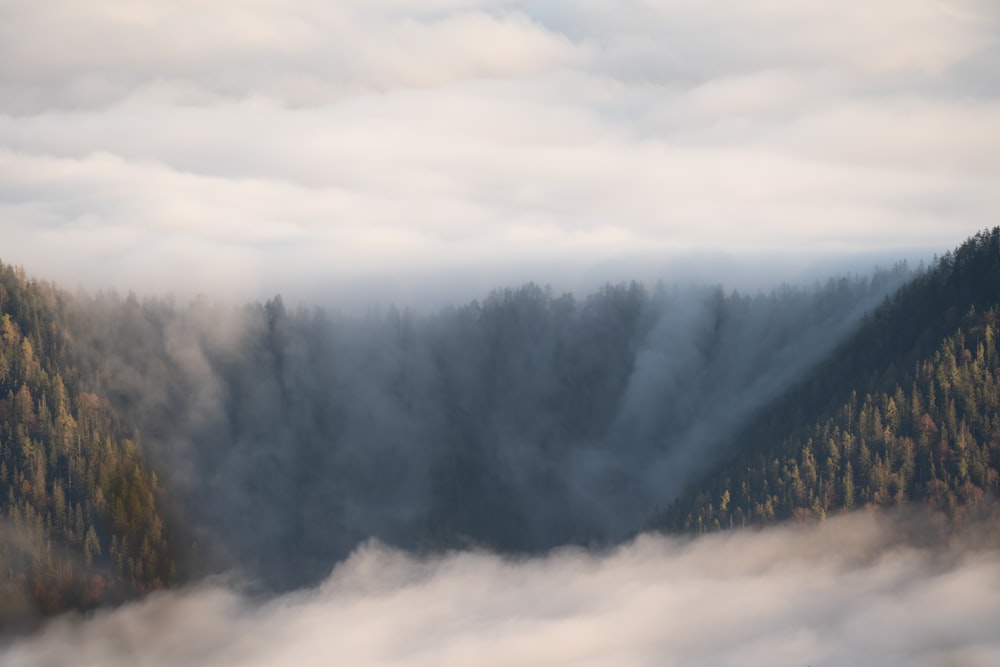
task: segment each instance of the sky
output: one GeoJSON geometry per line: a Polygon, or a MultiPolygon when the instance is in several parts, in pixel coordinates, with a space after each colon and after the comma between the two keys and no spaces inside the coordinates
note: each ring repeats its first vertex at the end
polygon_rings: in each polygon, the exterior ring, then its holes
{"type": "Polygon", "coordinates": [[[179,0],[170,4],[136,0],[0,0],[0,259],[67,286],[260,298],[279,291],[347,293],[361,286],[396,291],[493,287],[496,281],[579,282],[701,266],[744,266],[744,273],[762,272],[777,257],[791,267],[825,258],[943,252],[999,219],[1000,186],[1000,6],[992,0],[871,0],[858,4],[824,0],[637,1],[397,0],[179,0]]]}

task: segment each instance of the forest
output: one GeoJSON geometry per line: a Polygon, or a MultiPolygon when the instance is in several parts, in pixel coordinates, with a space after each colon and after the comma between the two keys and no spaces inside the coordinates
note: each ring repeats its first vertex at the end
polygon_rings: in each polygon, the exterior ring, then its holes
{"type": "Polygon", "coordinates": [[[172,298],[66,291],[9,266],[0,266],[0,514],[2,521],[0,622],[7,628],[37,615],[113,603],[217,572],[235,573],[253,590],[282,591],[314,583],[371,538],[419,554],[473,546],[503,553],[537,553],[564,545],[599,546],[619,543],[644,530],[702,532],[786,520],[814,520],[860,508],[911,503],[930,505],[957,521],[989,503],[1000,488],[1000,352],[1000,228],[982,232],[926,267],[891,269],[755,294],[727,293],[718,287],[617,284],[588,295],[559,294],[534,284],[496,290],[477,301],[424,314],[390,306],[356,318],[305,305],[287,306],[281,297],[235,307],[201,298],[180,306],[172,298]]]}
{"type": "Polygon", "coordinates": [[[3,540],[0,544],[0,565],[5,576],[0,587],[0,619],[6,624],[18,624],[42,613],[124,599],[168,585],[176,578],[176,566],[169,548],[169,533],[160,510],[162,490],[145,458],[136,432],[123,424],[100,397],[87,391],[72,361],[68,337],[55,318],[63,295],[43,283],[29,283],[22,272],[3,266],[0,281],[0,483],[3,540]]]}
{"type": "Polygon", "coordinates": [[[809,380],[761,413],[730,447],[735,456],[710,476],[691,484],[686,493],[650,523],[660,528],[698,532],[792,518],[826,517],[827,513],[867,506],[899,505],[915,500],[960,521],[967,511],[983,511],[1000,490],[1000,355],[997,345],[998,314],[1000,310],[1000,232],[996,229],[972,238],[954,253],[946,253],[931,270],[916,277],[867,318],[859,331],[818,368],[809,380]]]}

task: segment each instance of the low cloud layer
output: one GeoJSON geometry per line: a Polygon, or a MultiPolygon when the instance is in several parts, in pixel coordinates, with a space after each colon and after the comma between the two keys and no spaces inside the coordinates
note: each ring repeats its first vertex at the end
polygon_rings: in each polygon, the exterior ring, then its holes
{"type": "Polygon", "coordinates": [[[815,525],[721,534],[685,541],[647,535],[606,555],[568,550],[529,560],[506,560],[487,553],[458,553],[435,559],[416,559],[374,544],[363,546],[318,588],[266,600],[250,599],[224,583],[155,595],[141,602],[88,617],[68,616],[51,622],[36,634],[0,649],[0,661],[13,667],[65,664],[108,667],[142,664],[151,667],[185,664],[251,667],[286,665],[426,666],[611,665],[759,666],[778,667],[881,665],[889,667],[985,667],[1000,662],[996,622],[1000,609],[1000,551],[986,526],[946,541],[930,535],[931,520],[863,513],[815,525]]]}
{"type": "Polygon", "coordinates": [[[490,272],[523,280],[569,279],[611,260],[665,259],[677,253],[708,248],[731,253],[790,251],[799,257],[907,247],[945,249],[997,219],[1000,166],[1000,87],[993,67],[1000,45],[997,5],[981,0],[899,2],[879,0],[855,8],[834,2],[763,3],[743,1],[716,8],[700,3],[519,2],[515,0],[443,0],[434,3],[259,1],[158,4],[124,0],[117,2],[0,2],[0,226],[5,259],[64,282],[124,289],[229,292],[242,298],[316,288],[344,292],[379,278],[408,285],[490,272]]]}

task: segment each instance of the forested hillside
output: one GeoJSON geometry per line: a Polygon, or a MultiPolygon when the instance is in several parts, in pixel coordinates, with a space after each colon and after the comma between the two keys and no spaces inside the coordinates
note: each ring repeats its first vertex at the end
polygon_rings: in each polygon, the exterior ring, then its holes
{"type": "Polygon", "coordinates": [[[687,479],[718,459],[720,443],[830,352],[908,273],[897,270],[750,296],[708,287],[650,289],[639,284],[609,285],[591,295],[558,294],[533,284],[493,292],[481,301],[422,315],[390,308],[360,317],[339,316],[320,309],[286,306],[280,297],[242,307],[221,306],[204,299],[182,307],[165,298],[75,297],[65,310],[79,367],[127,423],[137,425],[194,550],[188,562],[201,573],[234,568],[264,587],[283,589],[319,581],[360,543],[372,537],[403,548],[430,551],[473,544],[504,552],[533,552],[567,544],[609,543],[630,535],[657,505],[673,499],[687,479]]]}
{"type": "Polygon", "coordinates": [[[855,336],[818,368],[808,380],[763,413],[732,442],[733,459],[707,477],[692,483],[685,494],[652,521],[657,528],[702,531],[796,517],[817,517],[862,506],[920,502],[959,518],[1000,491],[1000,352],[997,340],[1000,305],[1000,227],[973,237],[953,253],[946,253],[932,268],[902,289],[873,314],[855,336]]]}
{"type": "Polygon", "coordinates": [[[558,294],[533,284],[495,291],[480,301],[421,315],[392,308],[348,318],[317,308],[287,307],[281,298],[240,306],[109,293],[72,295],[6,266],[0,272],[0,512],[5,539],[0,550],[5,614],[95,606],[208,573],[232,570],[266,591],[320,582],[335,564],[370,537],[410,550],[431,551],[473,545],[504,552],[542,551],[567,544],[606,544],[632,536],[661,507],[652,525],[668,529],[705,530],[796,516],[818,516],[852,507],[920,500],[958,515],[998,489],[998,314],[1000,310],[1000,230],[981,234],[915,277],[904,267],[752,296],[709,287],[609,285],[591,295],[558,294]]]}
{"type": "Polygon", "coordinates": [[[23,272],[0,265],[0,536],[0,625],[28,621],[36,612],[47,613],[71,607],[88,607],[168,585],[175,575],[165,523],[159,511],[161,489],[147,465],[139,441],[115,417],[101,397],[89,391],[72,362],[71,345],[59,317],[66,295],[44,283],[27,280],[23,272]]]}

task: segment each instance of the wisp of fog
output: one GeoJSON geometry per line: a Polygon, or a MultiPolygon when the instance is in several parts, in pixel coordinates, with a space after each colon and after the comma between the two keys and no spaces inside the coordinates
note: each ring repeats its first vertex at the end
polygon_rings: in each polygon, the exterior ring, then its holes
{"type": "Polygon", "coordinates": [[[645,287],[636,283],[607,286],[587,296],[559,295],[533,284],[494,292],[482,301],[421,315],[390,308],[359,318],[341,317],[316,309],[286,307],[280,298],[234,310],[200,300],[183,309],[166,300],[80,296],[68,323],[87,374],[127,422],[138,425],[144,444],[171,493],[185,543],[197,543],[192,575],[235,568],[265,588],[284,590],[318,582],[333,564],[369,538],[418,552],[475,545],[507,553],[533,553],[568,544],[609,544],[628,537],[717,459],[738,427],[797,382],[910,274],[901,266],[896,271],[749,296],[705,287],[645,287]]]}
{"type": "Polygon", "coordinates": [[[616,665],[783,667],[880,665],[886,667],[983,667],[999,664],[1000,560],[995,522],[944,540],[934,533],[934,517],[890,515],[862,512],[816,524],[716,534],[691,540],[646,535],[603,555],[572,548],[529,559],[509,559],[481,551],[454,552],[440,557],[416,558],[376,543],[363,544],[318,587],[259,600],[223,584],[204,584],[191,589],[160,593],[118,609],[55,619],[34,635],[0,649],[0,662],[11,667],[35,667],[71,664],[87,667],[205,665],[243,667],[298,665],[481,667],[616,665]]]}

